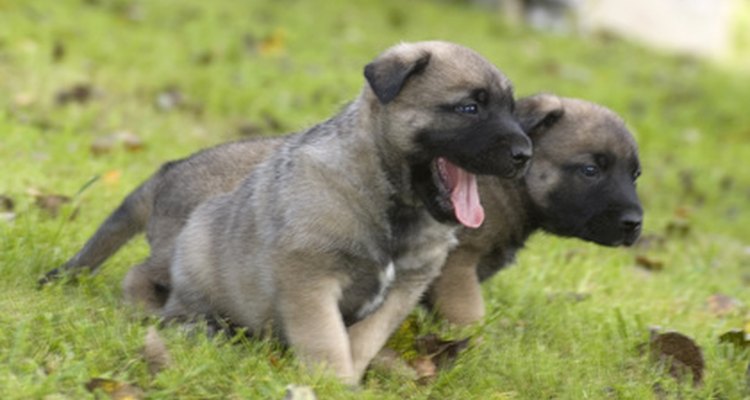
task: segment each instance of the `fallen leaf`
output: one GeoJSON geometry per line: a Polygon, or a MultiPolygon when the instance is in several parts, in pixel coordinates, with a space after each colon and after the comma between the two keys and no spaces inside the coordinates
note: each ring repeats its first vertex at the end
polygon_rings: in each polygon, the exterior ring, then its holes
{"type": "Polygon", "coordinates": [[[429,334],[415,339],[415,347],[418,353],[428,357],[433,360],[438,369],[444,369],[450,367],[454,362],[461,351],[465,350],[468,346],[469,338],[465,338],[460,340],[443,340],[439,338],[434,334],[429,334]]]}
{"type": "Polygon", "coordinates": [[[717,316],[725,316],[734,312],[743,304],[738,299],[722,294],[714,294],[707,299],[707,303],[709,311],[713,314],[717,316]]]}
{"type": "Polygon", "coordinates": [[[652,359],[660,365],[669,368],[669,374],[678,380],[682,380],[688,373],[692,374],[694,386],[702,383],[703,375],[705,364],[702,354],[701,348],[690,338],[678,332],[672,332],[658,333],[658,331],[652,330],[649,346],[652,359]]]}
{"type": "Polygon", "coordinates": [[[125,149],[130,152],[136,152],[141,150],[144,148],[144,144],[141,138],[137,135],[129,131],[120,131],[115,134],[122,144],[125,149]]]}
{"type": "Polygon", "coordinates": [[[691,227],[688,221],[684,219],[674,219],[668,223],[666,227],[666,235],[673,237],[684,237],[688,235],[691,231],[691,227]]]}
{"type": "Polygon", "coordinates": [[[666,239],[663,235],[653,234],[646,234],[640,236],[636,241],[633,246],[633,247],[643,251],[650,250],[660,249],[664,247],[666,243],[666,239]]]}
{"type": "Polygon", "coordinates": [[[664,263],[660,260],[655,259],[644,255],[635,255],[635,261],[637,265],[647,270],[652,271],[660,271],[664,269],[664,263]]]}
{"type": "Polygon", "coordinates": [[[121,170],[111,170],[104,173],[102,177],[103,182],[107,185],[112,186],[116,186],[120,181],[122,174],[121,170]]]}
{"type": "Polygon", "coordinates": [[[52,51],[52,60],[56,63],[61,61],[64,59],[66,52],[65,47],[62,42],[58,41],[55,41],[52,51]]]}
{"type": "Polygon", "coordinates": [[[154,375],[167,368],[171,365],[171,356],[163,340],[154,326],[150,326],[144,339],[143,356],[146,363],[151,374],[154,375]]]}
{"type": "Polygon", "coordinates": [[[85,83],[79,83],[68,88],[58,91],[55,97],[55,100],[58,105],[65,105],[71,103],[76,103],[83,104],[89,101],[94,97],[95,91],[92,85],[85,83]]]}
{"type": "Polygon", "coordinates": [[[6,212],[10,212],[14,211],[15,204],[12,198],[8,196],[4,195],[0,195],[0,211],[6,212]]]}
{"type": "Polygon", "coordinates": [[[750,348],[750,333],[745,330],[741,329],[733,329],[719,336],[719,342],[721,343],[730,344],[740,349],[745,349],[750,348]]]}
{"type": "Polygon", "coordinates": [[[8,196],[4,195],[0,195],[0,221],[10,222],[14,220],[16,215],[14,211],[15,204],[12,198],[8,196]]]}
{"type": "Polygon", "coordinates": [[[291,384],[286,387],[286,391],[285,395],[284,400],[315,400],[316,396],[312,388],[308,386],[300,385],[293,385],[291,384]]]}
{"type": "Polygon", "coordinates": [[[281,54],[285,51],[286,41],[286,33],[282,28],[278,28],[263,38],[262,38],[258,44],[258,52],[263,56],[273,56],[281,54]]]}
{"type": "Polygon", "coordinates": [[[194,56],[194,60],[196,64],[203,66],[206,66],[212,64],[215,58],[215,57],[214,53],[210,50],[206,50],[202,52],[201,52],[194,56]]]}
{"type": "Polygon", "coordinates": [[[144,398],[144,392],[138,387],[127,383],[105,378],[94,378],[86,384],[87,390],[93,393],[98,391],[107,394],[112,400],[139,400],[144,398]]]}
{"type": "Polygon", "coordinates": [[[41,194],[38,196],[36,196],[35,201],[36,206],[43,210],[47,212],[50,216],[55,217],[57,216],[61,207],[65,204],[71,201],[71,198],[67,196],[58,194],[41,194]]]}

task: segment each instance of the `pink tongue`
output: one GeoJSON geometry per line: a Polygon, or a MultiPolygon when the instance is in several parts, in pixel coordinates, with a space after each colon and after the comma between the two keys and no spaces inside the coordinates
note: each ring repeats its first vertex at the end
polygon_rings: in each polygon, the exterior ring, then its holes
{"type": "Polygon", "coordinates": [[[457,220],[463,225],[470,228],[478,228],[484,220],[485,214],[482,206],[480,203],[478,189],[475,175],[472,174],[456,166],[444,159],[440,159],[442,165],[448,176],[449,184],[452,187],[450,197],[457,220]]]}

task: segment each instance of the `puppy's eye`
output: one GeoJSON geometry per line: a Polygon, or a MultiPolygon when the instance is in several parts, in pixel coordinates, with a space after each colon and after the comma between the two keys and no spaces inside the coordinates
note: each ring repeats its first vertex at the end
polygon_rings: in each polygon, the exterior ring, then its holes
{"type": "Polygon", "coordinates": [[[641,170],[639,169],[635,171],[634,171],[632,175],[632,178],[634,182],[641,176],[641,170]]]}
{"type": "Polygon", "coordinates": [[[600,169],[598,166],[594,165],[584,165],[580,168],[580,172],[585,176],[591,178],[596,177],[600,173],[600,169]]]}
{"type": "Polygon", "coordinates": [[[454,111],[458,113],[465,114],[477,114],[479,110],[479,109],[478,105],[474,103],[469,103],[471,104],[461,104],[454,106],[454,111]]]}

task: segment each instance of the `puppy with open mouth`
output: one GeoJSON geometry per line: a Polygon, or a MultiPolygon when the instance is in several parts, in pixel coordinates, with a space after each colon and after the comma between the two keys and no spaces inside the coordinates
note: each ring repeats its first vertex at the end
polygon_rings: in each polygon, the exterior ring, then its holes
{"type": "Polygon", "coordinates": [[[512,179],[522,174],[531,155],[531,143],[513,117],[514,102],[510,82],[496,67],[470,49],[446,42],[403,43],[385,51],[365,68],[367,84],[359,96],[336,116],[304,132],[285,139],[234,191],[214,197],[197,207],[177,239],[170,270],[171,290],[162,314],[167,318],[215,317],[228,319],[256,334],[270,330],[287,342],[308,366],[324,365],[346,383],[358,383],[368,364],[439,273],[449,251],[456,243],[455,230],[459,224],[471,229],[481,225],[485,217],[479,196],[476,174],[489,174],[512,179]]]}

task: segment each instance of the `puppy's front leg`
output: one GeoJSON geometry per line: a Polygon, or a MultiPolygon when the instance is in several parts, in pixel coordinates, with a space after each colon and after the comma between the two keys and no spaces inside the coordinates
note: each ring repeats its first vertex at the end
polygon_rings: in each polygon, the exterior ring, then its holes
{"type": "Polygon", "coordinates": [[[427,286],[427,282],[408,285],[403,283],[392,288],[385,301],[373,314],[349,327],[349,333],[353,363],[353,369],[358,381],[361,378],[370,362],[385,344],[392,333],[397,328],[416,305],[427,286]]]}
{"type": "Polygon", "coordinates": [[[298,274],[296,275],[286,275],[282,282],[279,282],[278,311],[286,339],[304,364],[313,369],[322,365],[332,370],[335,375],[346,384],[355,385],[359,382],[353,371],[349,339],[338,305],[341,292],[340,282],[334,278],[298,274]]]}
{"type": "Polygon", "coordinates": [[[476,271],[476,267],[479,261],[479,257],[477,252],[459,247],[450,253],[440,275],[433,283],[429,294],[431,302],[438,313],[449,322],[459,325],[467,325],[478,321],[483,318],[485,311],[481,288],[476,271]]]}

